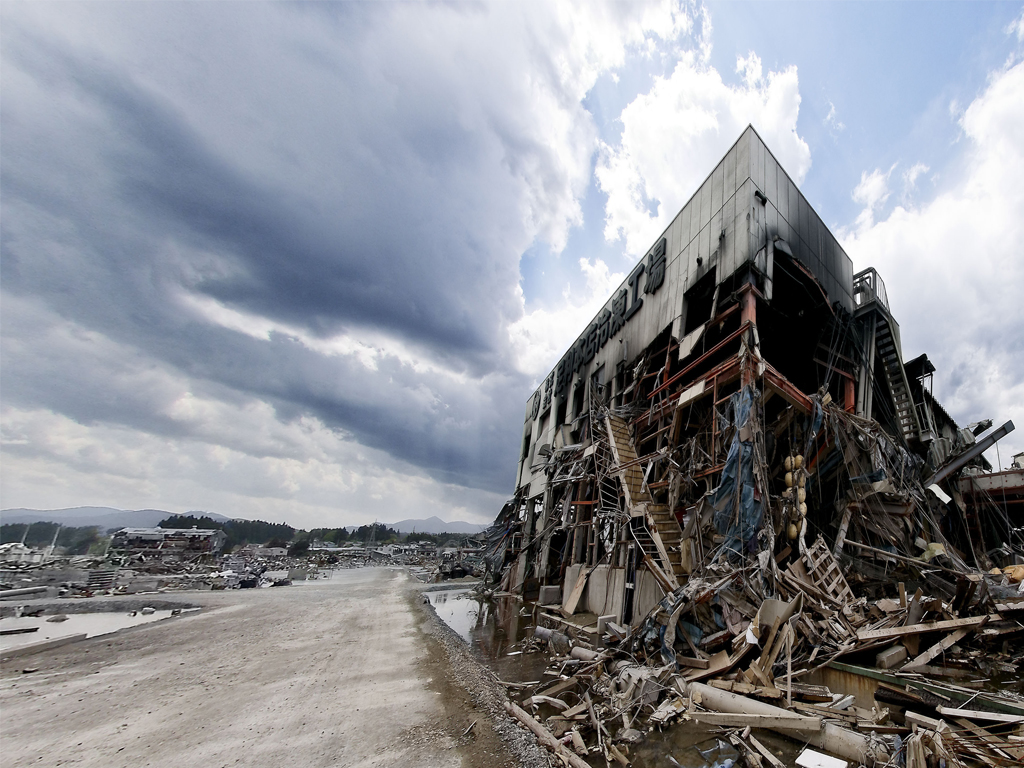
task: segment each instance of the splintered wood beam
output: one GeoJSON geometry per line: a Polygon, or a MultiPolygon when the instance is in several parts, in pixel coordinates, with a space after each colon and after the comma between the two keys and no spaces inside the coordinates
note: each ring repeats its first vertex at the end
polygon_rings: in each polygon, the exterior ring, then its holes
{"type": "Polygon", "coordinates": [[[590,768],[588,764],[558,741],[548,729],[519,707],[512,702],[506,701],[505,708],[509,715],[520,721],[536,736],[539,743],[560,757],[573,768],[590,768]]]}
{"type": "Polygon", "coordinates": [[[958,629],[950,634],[902,667],[901,671],[906,672],[911,671],[925,665],[930,661],[961,640],[969,634],[970,629],[958,629]]]}
{"type": "Polygon", "coordinates": [[[752,734],[748,734],[747,739],[750,743],[764,758],[774,768],[786,768],[785,764],[780,760],[766,747],[759,742],[752,734]]]}
{"type": "Polygon", "coordinates": [[[802,715],[770,715],[758,714],[693,711],[687,713],[686,717],[696,722],[705,724],[732,727],[746,727],[817,732],[821,730],[822,719],[818,717],[802,715]]]}
{"type": "Polygon", "coordinates": [[[873,630],[861,630],[857,632],[857,639],[862,642],[870,640],[900,637],[928,632],[958,629],[968,627],[976,628],[982,626],[991,619],[997,620],[1001,618],[998,614],[922,623],[914,625],[873,630]]]}

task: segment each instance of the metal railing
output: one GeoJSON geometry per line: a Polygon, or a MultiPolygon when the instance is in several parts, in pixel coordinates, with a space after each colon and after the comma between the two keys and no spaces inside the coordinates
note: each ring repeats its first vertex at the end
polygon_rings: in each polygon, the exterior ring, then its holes
{"type": "Polygon", "coordinates": [[[854,275],[853,282],[853,296],[855,304],[859,307],[865,306],[872,301],[876,301],[889,313],[889,307],[885,284],[874,268],[868,268],[854,275]]]}

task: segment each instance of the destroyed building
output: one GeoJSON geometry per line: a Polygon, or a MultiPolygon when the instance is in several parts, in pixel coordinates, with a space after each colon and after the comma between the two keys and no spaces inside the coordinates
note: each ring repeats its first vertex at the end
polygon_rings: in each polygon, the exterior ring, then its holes
{"type": "Polygon", "coordinates": [[[132,555],[158,555],[162,557],[192,557],[219,554],[227,542],[227,536],[223,531],[216,529],[199,529],[195,527],[184,529],[158,528],[123,528],[114,533],[111,540],[110,551],[132,555]]]}
{"type": "MultiPolygon", "coordinates": [[[[625,625],[644,615],[715,550],[727,549],[737,556],[788,550],[797,554],[820,533],[840,555],[867,564],[876,552],[918,556],[930,543],[951,544],[945,555],[984,569],[1013,563],[1022,541],[999,509],[969,503],[975,493],[947,480],[966,465],[989,469],[980,453],[1014,427],[1009,423],[978,444],[970,429],[959,429],[931,391],[932,364],[925,355],[904,363],[898,322],[891,314],[883,278],[872,268],[853,274],[853,263],[752,127],[748,127],[527,402],[515,495],[499,521],[517,523],[504,551],[517,553],[508,584],[515,591],[535,594],[541,585],[575,585],[586,572],[578,606],[598,614],[615,614],[625,625]]],[[[1016,474],[1005,482],[1021,489],[1016,474]]]]}
{"type": "MultiPolygon", "coordinates": [[[[746,129],[527,402],[514,494],[488,531],[485,559],[497,596],[534,602],[535,638],[546,638],[563,665],[582,662],[586,671],[527,700],[536,708],[550,705],[554,689],[594,697],[587,726],[567,700],[541,725],[517,708],[512,712],[556,752],[546,735],[575,731],[573,745],[628,764],[613,742],[636,721],[658,729],[677,717],[722,725],[770,722],[859,765],[1020,764],[1024,751],[1006,732],[1024,724],[1024,694],[1004,686],[996,692],[952,684],[967,669],[1017,673],[1024,604],[1024,467],[993,471],[981,454],[1014,429],[1009,421],[992,430],[991,419],[961,428],[939,403],[931,386],[935,368],[925,354],[906,362],[882,277],[872,267],[854,274],[852,261],[751,126],[746,129]],[[605,728],[604,717],[622,718],[622,730],[605,728]]],[[[751,747],[750,727],[740,736],[752,764],[778,764],[751,747]]]]}

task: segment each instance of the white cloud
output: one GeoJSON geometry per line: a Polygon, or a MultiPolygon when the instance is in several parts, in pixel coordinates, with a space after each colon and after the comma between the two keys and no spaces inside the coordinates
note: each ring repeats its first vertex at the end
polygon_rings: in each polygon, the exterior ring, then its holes
{"type": "Polygon", "coordinates": [[[599,259],[579,259],[579,265],[585,277],[585,289],[581,295],[574,295],[568,284],[562,294],[562,302],[554,308],[542,307],[525,314],[521,319],[509,327],[510,340],[518,369],[537,380],[547,374],[560,354],[566,350],[607,301],[612,292],[625,278],[625,273],[612,273],[606,263],[599,259]]]}
{"type": "MultiPolygon", "coordinates": [[[[903,188],[901,198],[905,205],[911,205],[914,194],[917,189],[917,183],[919,178],[930,170],[929,166],[919,162],[902,172],[903,188]]],[[[933,177],[932,182],[936,181],[933,177]]]]}
{"type": "Polygon", "coordinates": [[[845,129],[845,124],[839,120],[835,104],[828,100],[829,110],[823,121],[825,125],[829,127],[830,133],[834,136],[845,129]]]}
{"type": "Polygon", "coordinates": [[[698,187],[707,174],[706,158],[722,156],[748,124],[752,124],[797,183],[801,182],[811,166],[810,150],[806,142],[795,133],[801,98],[796,67],[763,75],[760,59],[754,52],[738,59],[737,68],[744,81],[739,85],[727,85],[715,69],[705,64],[696,52],[683,52],[670,76],[657,78],[648,93],[640,95],[624,109],[620,117],[623,127],[621,144],[602,146],[596,173],[600,187],[607,195],[605,236],[609,241],[624,238],[628,253],[639,255],[698,187]]]}
{"type": "Polygon", "coordinates": [[[857,226],[862,228],[869,227],[873,224],[875,215],[878,210],[888,199],[891,193],[889,187],[889,178],[896,167],[895,163],[888,171],[884,172],[877,168],[871,172],[862,172],[860,183],[853,190],[852,197],[854,201],[863,204],[864,208],[857,219],[857,226]]]}
{"type": "Polygon", "coordinates": [[[757,84],[762,78],[762,66],[760,58],[751,50],[746,58],[738,56],[737,61],[736,72],[741,75],[748,89],[756,88],[757,84]]]}
{"type": "MultiPolygon", "coordinates": [[[[188,439],[168,440],[145,432],[102,424],[82,424],[48,410],[5,407],[2,412],[4,451],[4,481],[0,498],[3,507],[56,508],[84,505],[109,506],[126,509],[155,508],[180,513],[198,509],[237,517],[283,522],[306,528],[436,516],[442,519],[489,523],[505,496],[438,482],[418,469],[349,440],[311,419],[293,424],[294,439],[303,443],[304,458],[262,457],[216,442],[188,439]]],[[[279,431],[282,427],[268,410],[258,407],[229,414],[253,430],[279,431]]],[[[200,407],[224,408],[222,403],[203,403],[200,407]]]]}
{"type": "Polygon", "coordinates": [[[1006,30],[1007,34],[1014,35],[1016,36],[1018,43],[1024,42],[1024,10],[1022,10],[1021,15],[1008,26],[1006,30]]]}
{"type": "MultiPolygon", "coordinates": [[[[963,133],[962,175],[955,179],[948,175],[944,186],[932,200],[912,210],[898,205],[883,221],[859,220],[856,229],[844,233],[844,246],[858,269],[874,265],[885,280],[894,315],[900,323],[905,360],[926,351],[937,367],[935,394],[961,424],[992,416],[999,424],[1011,417],[1017,425],[1024,425],[1024,304],[1019,297],[1024,281],[1024,260],[1019,255],[1024,236],[1024,143],[1024,63],[993,73],[984,91],[965,108],[960,126],[963,133]]],[[[883,172],[865,174],[857,193],[869,212],[887,193],[883,172]]],[[[1010,453],[1024,449],[1024,437],[1019,429],[1004,440],[1001,453],[1005,463],[1010,453]]]]}
{"type": "Polygon", "coordinates": [[[923,173],[927,173],[930,167],[922,163],[917,163],[903,173],[905,185],[909,190],[915,187],[917,180],[923,173]]]}

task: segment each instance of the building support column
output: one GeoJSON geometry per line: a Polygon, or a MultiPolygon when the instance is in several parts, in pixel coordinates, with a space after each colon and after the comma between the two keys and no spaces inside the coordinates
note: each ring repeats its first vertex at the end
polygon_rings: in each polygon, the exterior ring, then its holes
{"type": "Polygon", "coordinates": [[[862,348],[865,355],[858,372],[858,390],[856,400],[855,413],[860,416],[870,418],[873,407],[873,391],[875,347],[876,341],[876,318],[872,315],[865,319],[862,348]]]}
{"type": "Polygon", "coordinates": [[[756,342],[756,297],[752,285],[749,283],[741,288],[740,305],[741,312],[740,319],[741,327],[748,325],[750,329],[747,335],[746,343],[749,354],[743,365],[741,378],[742,384],[745,387],[754,383],[756,376],[756,362],[761,357],[756,342]]]}

